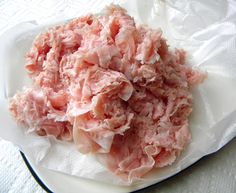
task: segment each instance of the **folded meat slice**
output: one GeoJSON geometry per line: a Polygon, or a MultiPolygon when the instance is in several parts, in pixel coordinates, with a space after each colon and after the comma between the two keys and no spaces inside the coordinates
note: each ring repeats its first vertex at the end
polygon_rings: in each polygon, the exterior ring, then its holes
{"type": "Polygon", "coordinates": [[[131,121],[133,118],[133,114],[125,109],[121,109],[116,103],[114,107],[116,112],[111,113],[111,112],[102,119],[95,118],[91,113],[87,113],[83,115],[78,116],[74,119],[73,132],[74,141],[77,145],[81,153],[108,153],[112,145],[114,136],[118,134],[123,135],[125,131],[129,129],[131,121]]]}
{"type": "Polygon", "coordinates": [[[85,71],[81,70],[75,84],[72,84],[70,90],[72,98],[68,106],[67,113],[72,123],[73,120],[73,133],[74,141],[78,146],[80,151],[84,153],[93,152],[109,152],[113,139],[114,135],[118,133],[121,134],[127,130],[133,117],[133,114],[127,106],[126,102],[131,96],[133,91],[133,87],[123,74],[112,70],[106,70],[97,66],[84,69],[85,71]]]}
{"type": "Polygon", "coordinates": [[[67,119],[65,112],[66,97],[65,93],[59,92],[61,93],[55,93],[49,90],[45,91],[36,88],[34,89],[27,89],[22,92],[17,93],[11,100],[10,105],[10,109],[14,117],[16,118],[17,122],[27,127],[36,132],[40,135],[51,135],[61,139],[70,141],[72,138],[72,126],[67,119]]]}
{"type": "MultiPolygon", "coordinates": [[[[104,96],[110,97],[110,98],[114,97],[126,101],[131,97],[133,91],[133,87],[129,80],[125,77],[122,73],[108,69],[108,70],[102,68],[97,66],[89,66],[82,69],[80,67],[77,77],[74,81],[69,87],[69,91],[71,98],[68,108],[67,113],[72,117],[74,117],[87,112],[93,109],[97,100],[98,100],[97,96],[100,95],[100,98],[104,96]]],[[[107,101],[103,101],[104,104],[107,101]]]]}
{"type": "Polygon", "coordinates": [[[112,145],[108,154],[100,154],[99,158],[101,162],[108,166],[113,172],[129,182],[141,177],[155,167],[162,167],[167,166],[173,163],[190,140],[190,133],[188,129],[188,124],[186,119],[191,112],[191,94],[183,96],[181,91],[175,95],[176,99],[173,101],[171,97],[165,99],[162,97],[157,97],[144,89],[136,86],[133,94],[128,103],[134,114],[130,127],[123,135],[117,135],[114,137],[112,145]]]}
{"type": "Polygon", "coordinates": [[[158,49],[160,49],[162,37],[161,39],[162,31],[160,30],[154,30],[142,27],[139,27],[138,30],[139,31],[137,40],[138,42],[137,50],[136,55],[136,59],[140,61],[143,64],[153,64],[159,60],[160,58],[160,54],[159,56],[158,49]]]}

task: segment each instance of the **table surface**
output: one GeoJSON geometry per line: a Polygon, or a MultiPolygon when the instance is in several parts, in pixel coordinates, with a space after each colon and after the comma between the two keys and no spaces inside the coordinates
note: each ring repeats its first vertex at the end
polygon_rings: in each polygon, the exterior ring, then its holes
{"type": "MultiPolygon", "coordinates": [[[[219,151],[202,159],[192,166],[171,178],[160,183],[140,191],[140,192],[151,193],[198,193],[198,192],[207,193],[236,193],[236,139],[233,139],[231,142],[219,151]]],[[[44,0],[40,1],[30,0],[0,0],[0,33],[4,31],[17,23],[29,20],[62,17],[66,12],[68,17],[76,16],[76,7],[83,5],[82,0],[63,0],[59,1],[55,0],[44,0]]],[[[20,192],[29,193],[33,192],[40,193],[45,192],[36,182],[26,166],[17,147],[16,147],[11,143],[0,139],[0,193],[10,192],[15,193],[20,192]]],[[[96,3],[96,1],[89,0],[96,3]]],[[[100,4],[99,6],[104,6],[100,4]]]]}

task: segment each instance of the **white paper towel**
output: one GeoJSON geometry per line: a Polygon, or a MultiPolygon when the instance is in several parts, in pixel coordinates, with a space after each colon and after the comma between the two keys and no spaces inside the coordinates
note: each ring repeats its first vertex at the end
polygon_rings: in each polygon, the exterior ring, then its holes
{"type": "MultiPolygon", "coordinates": [[[[231,102],[236,98],[236,93],[234,83],[236,79],[235,75],[236,69],[235,60],[236,62],[236,52],[235,21],[236,15],[235,10],[236,2],[232,1],[169,1],[153,1],[116,1],[124,5],[135,18],[138,22],[147,24],[152,27],[156,27],[161,26],[170,44],[183,47],[189,52],[189,64],[200,68],[209,72],[209,79],[198,89],[194,89],[195,106],[193,115],[191,119],[191,129],[193,138],[191,144],[181,157],[173,166],[165,168],[151,174],[140,186],[140,188],[161,180],[177,172],[191,164],[203,156],[217,150],[235,136],[236,130],[235,124],[236,108],[236,104],[231,102]]],[[[99,164],[93,161],[89,161],[90,157],[79,154],[73,145],[57,141],[36,136],[25,136],[23,132],[13,123],[7,113],[6,102],[2,99],[1,106],[3,110],[0,118],[4,118],[3,124],[8,130],[0,133],[2,137],[13,141],[21,146],[24,151],[38,163],[48,168],[59,171],[65,172],[70,174],[109,182],[118,183],[117,179],[108,172],[99,164]],[[85,163],[94,163],[85,165],[85,163]]],[[[1,58],[8,64],[4,71],[6,86],[6,93],[9,97],[13,94],[25,84],[25,76],[23,66],[23,54],[29,47],[34,34],[40,31],[41,26],[34,23],[23,23],[7,32],[7,36],[1,39],[4,44],[4,51],[0,49],[1,58]],[[7,54],[13,54],[9,51],[14,51],[15,57],[8,57],[7,54]],[[18,76],[13,75],[17,71],[18,76]]],[[[98,10],[108,2],[102,1],[89,1],[85,3],[77,2],[82,6],[77,8],[79,15],[88,11],[98,10]]],[[[69,17],[75,16],[65,11],[69,6],[62,8],[62,16],[69,17]]],[[[59,13],[55,17],[51,17],[51,21],[58,20],[59,13]]],[[[42,17],[37,23],[45,23],[42,17]]]]}

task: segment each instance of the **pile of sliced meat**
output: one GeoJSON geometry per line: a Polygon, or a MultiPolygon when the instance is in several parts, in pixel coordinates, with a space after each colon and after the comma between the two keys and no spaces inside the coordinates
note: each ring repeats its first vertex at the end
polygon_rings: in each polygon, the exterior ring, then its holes
{"type": "Polygon", "coordinates": [[[159,168],[172,164],[180,154],[190,140],[188,118],[192,110],[192,96],[189,90],[192,86],[202,82],[205,75],[185,65],[185,52],[181,50],[170,51],[160,29],[156,30],[143,26],[136,26],[133,18],[128,15],[123,8],[112,5],[105,9],[102,15],[89,15],[78,18],[64,25],[53,28],[39,35],[34,41],[31,49],[27,54],[26,70],[33,82],[32,88],[27,88],[15,95],[10,102],[10,109],[17,122],[34,131],[41,136],[53,135],[58,139],[74,142],[78,147],[79,151],[85,154],[90,153],[96,154],[111,171],[125,180],[131,181],[141,177],[153,168],[159,168]]]}

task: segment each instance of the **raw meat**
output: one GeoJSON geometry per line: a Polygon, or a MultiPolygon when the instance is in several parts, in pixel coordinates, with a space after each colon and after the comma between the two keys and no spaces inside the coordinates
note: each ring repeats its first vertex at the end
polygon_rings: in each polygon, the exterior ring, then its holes
{"type": "Polygon", "coordinates": [[[78,146],[78,150],[83,153],[94,153],[113,173],[130,182],[143,176],[152,169],[167,166],[173,163],[191,139],[188,127],[188,118],[192,110],[192,96],[190,92],[191,87],[200,83],[204,80],[205,74],[194,70],[185,64],[186,52],[180,49],[173,51],[169,49],[160,29],[151,29],[146,26],[136,26],[134,19],[127,14],[125,10],[118,6],[109,5],[100,16],[91,14],[74,20],[64,25],[59,26],[42,33],[34,40],[33,45],[26,57],[27,61],[26,68],[30,77],[33,81],[32,88],[25,89],[14,96],[10,103],[10,110],[17,121],[40,135],[52,135],[59,139],[72,141],[78,146]]]}

